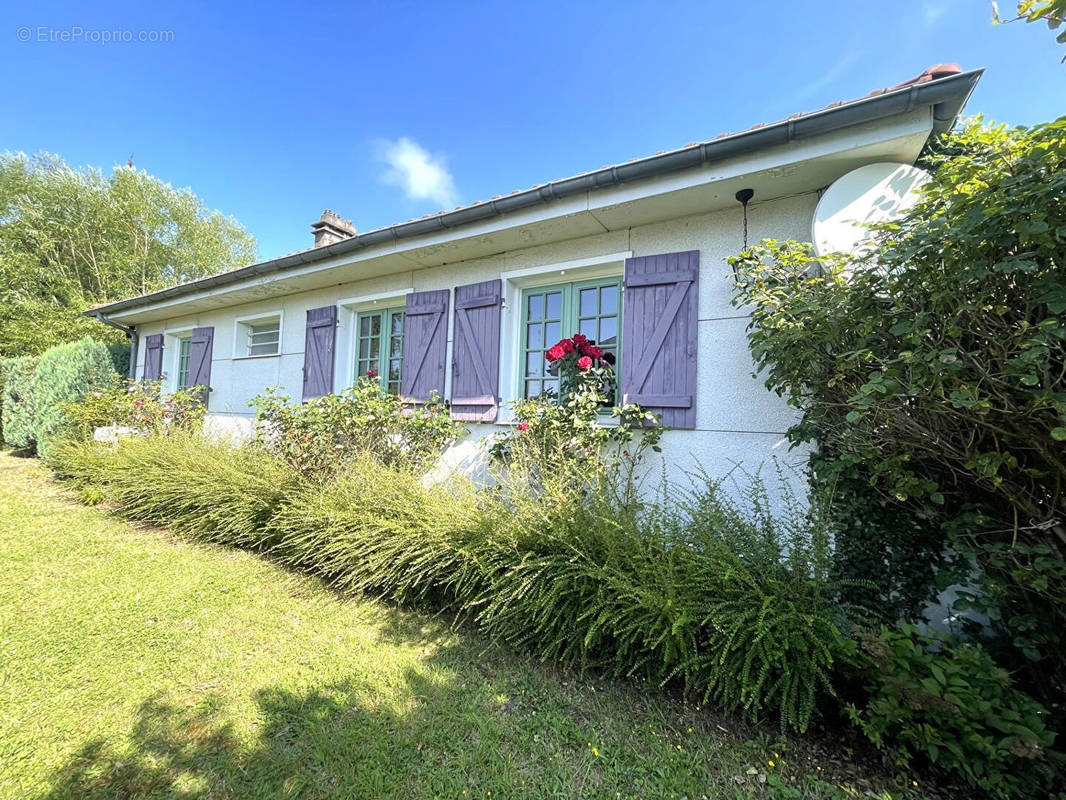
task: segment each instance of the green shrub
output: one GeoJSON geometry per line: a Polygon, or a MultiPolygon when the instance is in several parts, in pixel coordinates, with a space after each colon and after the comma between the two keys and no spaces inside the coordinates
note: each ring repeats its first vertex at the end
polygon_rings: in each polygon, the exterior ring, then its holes
{"type": "Polygon", "coordinates": [[[306,476],[337,473],[349,461],[370,453],[387,465],[416,469],[425,468],[466,431],[462,425],[451,420],[447,409],[435,399],[416,407],[385,391],[377,380],[361,376],[353,386],[338,394],[330,394],[296,405],[288,397],[272,389],[250,401],[257,411],[257,442],[306,476]]]}
{"type": "Polygon", "coordinates": [[[459,610],[477,596],[486,579],[474,556],[478,544],[488,535],[474,487],[459,478],[447,487],[423,487],[415,473],[386,466],[370,454],[364,454],[350,463],[350,468],[330,481],[317,481],[297,493],[277,513],[271,523],[272,555],[290,565],[322,574],[339,588],[430,608],[448,607],[459,610]]]}
{"type": "Polygon", "coordinates": [[[37,418],[34,430],[38,451],[47,458],[53,439],[62,435],[67,421],[65,410],[67,405],[81,401],[94,390],[113,387],[119,382],[119,376],[115,371],[107,345],[87,337],[78,341],[56,346],[45,351],[39,358],[32,389],[37,418]]]}
{"type": "Polygon", "coordinates": [[[78,439],[91,439],[95,428],[112,425],[131,429],[142,435],[166,435],[181,430],[201,430],[206,412],[199,389],[189,388],[172,393],[163,391],[161,381],[124,381],[89,392],[82,400],[64,404],[65,436],[78,439]]]}
{"type": "Polygon", "coordinates": [[[874,247],[861,255],[816,257],[809,244],[768,241],[732,260],[740,275],[734,303],[753,310],[748,343],[768,386],[804,412],[802,422],[790,431],[793,441],[815,440],[847,469],[854,465],[888,498],[907,504],[951,533],[949,545],[981,566],[981,596],[1000,607],[988,610],[1013,668],[1023,670],[1026,689],[1048,700],[1066,695],[1066,491],[1066,228],[1066,120],[1027,129],[973,125],[953,135],[928,160],[934,171],[919,203],[897,221],[879,227],[874,247]]]}
{"type": "Polygon", "coordinates": [[[1009,675],[998,667],[978,644],[953,638],[924,635],[913,625],[904,624],[898,631],[885,628],[865,636],[849,661],[863,678],[869,697],[864,708],[848,706],[849,717],[874,744],[891,752],[901,765],[908,765],[916,758],[925,757],[937,766],[957,774],[998,798],[1047,796],[1054,769],[1047,755],[1055,737],[1047,727],[1047,711],[1029,696],[1013,687],[1009,675]]]}
{"type": "Polygon", "coordinates": [[[267,546],[268,523],[288,494],[298,486],[298,475],[281,461],[253,447],[233,447],[225,442],[209,441],[197,432],[178,431],[168,436],[135,436],[122,438],[115,444],[68,440],[57,444],[50,464],[59,476],[74,480],[80,486],[94,485],[129,518],[164,526],[210,541],[256,549],[267,546]]]}
{"type": "Polygon", "coordinates": [[[771,521],[760,482],[754,478],[745,513],[712,482],[697,480],[689,492],[675,491],[673,501],[641,507],[605,485],[601,491],[576,490],[566,502],[547,502],[543,495],[515,507],[516,490],[505,493],[510,502],[496,510],[492,536],[479,558],[494,576],[479,601],[478,622],[488,633],[548,657],[663,683],[676,681],[689,692],[755,716],[769,711],[778,714],[782,728],[804,729],[813,715],[817,696],[832,692],[827,676],[841,638],[826,594],[827,543],[817,518],[795,508],[786,522],[771,521]]]}
{"type": "Polygon", "coordinates": [[[33,449],[36,444],[37,410],[34,394],[34,382],[38,358],[33,356],[23,356],[3,360],[2,390],[3,394],[0,410],[5,444],[20,449],[33,449]]]}

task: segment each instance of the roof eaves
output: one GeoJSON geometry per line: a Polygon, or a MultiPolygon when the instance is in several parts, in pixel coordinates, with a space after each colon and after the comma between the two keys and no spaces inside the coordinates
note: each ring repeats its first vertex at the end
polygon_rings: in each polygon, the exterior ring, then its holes
{"type": "Polygon", "coordinates": [[[817,111],[800,114],[777,122],[757,125],[746,130],[573,176],[425,217],[380,228],[321,247],[309,249],[194,280],[132,298],[96,306],[83,313],[92,316],[138,307],[262,275],[276,273],[317,261],[352,253],[372,246],[430,234],[505,215],[592,190],[671,173],[763,149],[908,112],[920,106],[933,107],[934,135],[950,129],[984,71],[980,69],[967,72],[946,72],[939,78],[932,69],[911,80],[885,90],[878,90],[856,100],[836,103],[817,111]]]}

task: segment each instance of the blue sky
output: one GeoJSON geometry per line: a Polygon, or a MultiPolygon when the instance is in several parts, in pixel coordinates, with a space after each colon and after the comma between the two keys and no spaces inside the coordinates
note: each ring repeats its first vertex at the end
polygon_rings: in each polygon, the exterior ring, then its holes
{"type": "Polygon", "coordinates": [[[1042,25],[992,26],[990,4],[981,0],[872,0],[812,3],[529,2],[445,2],[168,4],[59,2],[17,5],[9,1],[0,35],[0,70],[9,80],[0,105],[0,150],[56,152],[73,164],[112,168],[133,154],[136,165],[176,186],[189,186],[210,206],[237,217],[260,241],[260,256],[266,258],[310,246],[309,224],[328,206],[367,230],[516,189],[814,109],[910,78],[936,62],[988,69],[966,111],[1013,124],[1032,124],[1066,114],[1066,51],[1042,25]],[[86,41],[88,31],[170,31],[160,43],[86,41]]]}

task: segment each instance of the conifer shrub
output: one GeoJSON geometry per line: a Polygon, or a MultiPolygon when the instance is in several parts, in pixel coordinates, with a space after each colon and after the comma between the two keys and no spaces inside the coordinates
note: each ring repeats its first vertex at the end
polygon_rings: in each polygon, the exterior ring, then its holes
{"type": "Polygon", "coordinates": [[[95,390],[114,386],[121,380],[114,368],[108,345],[86,337],[80,340],[50,348],[41,355],[38,361],[31,390],[36,417],[33,434],[37,449],[43,457],[48,458],[53,441],[63,436],[67,423],[66,406],[84,399],[95,390]]]}
{"type": "Polygon", "coordinates": [[[5,444],[18,449],[33,449],[36,443],[36,406],[33,388],[38,358],[34,356],[23,356],[0,360],[0,380],[2,380],[2,427],[5,444]]]}

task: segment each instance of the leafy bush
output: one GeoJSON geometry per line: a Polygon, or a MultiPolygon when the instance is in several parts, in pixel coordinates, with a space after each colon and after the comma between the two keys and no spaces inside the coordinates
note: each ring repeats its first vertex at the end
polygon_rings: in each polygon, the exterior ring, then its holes
{"type": "Polygon", "coordinates": [[[1027,668],[1026,687],[1048,698],[1066,696],[1066,589],[1062,566],[1066,549],[1066,462],[1062,455],[1066,432],[1066,203],[1066,118],[1027,130],[971,126],[950,138],[929,160],[935,171],[918,204],[896,223],[881,226],[873,251],[860,256],[816,258],[809,245],[769,241],[733,260],[741,276],[735,303],[753,308],[749,343],[769,386],[803,411],[803,421],[790,432],[794,441],[816,440],[848,469],[854,466],[885,495],[944,525],[952,546],[981,564],[981,596],[1002,606],[992,617],[1005,645],[1014,647],[1012,666],[1027,668]]]}
{"type": "Polygon", "coordinates": [[[95,428],[112,425],[128,428],[142,435],[165,435],[180,430],[199,430],[206,414],[201,392],[194,387],[172,392],[164,392],[161,381],[127,381],[89,392],[81,401],[65,404],[64,413],[67,422],[66,433],[71,437],[84,439],[91,438],[95,428]]]}
{"type": "Polygon", "coordinates": [[[864,708],[848,707],[850,718],[874,744],[890,751],[901,765],[908,765],[917,757],[927,757],[933,764],[956,773],[997,798],[1046,796],[1053,776],[1047,750],[1056,738],[1047,728],[1047,711],[1029,696],[1013,687],[1010,679],[977,644],[952,638],[923,635],[914,625],[905,624],[898,631],[882,627],[879,632],[867,634],[848,661],[864,678],[869,698],[864,708]]]}
{"type": "Polygon", "coordinates": [[[65,407],[82,400],[94,390],[114,387],[120,379],[115,371],[107,345],[86,337],[78,341],[56,346],[45,351],[39,358],[33,382],[32,393],[37,417],[33,435],[39,452],[47,458],[53,438],[61,434],[67,422],[65,407]]]}
{"type": "Polygon", "coordinates": [[[534,488],[536,494],[560,493],[565,500],[574,489],[576,481],[595,489],[603,488],[603,477],[620,471],[628,480],[647,449],[658,451],[663,430],[656,415],[637,405],[630,404],[612,409],[610,415],[617,423],[605,426],[606,411],[613,405],[614,387],[613,358],[578,334],[571,339],[565,339],[547,351],[547,359],[556,364],[562,389],[560,398],[550,391],[538,397],[518,400],[514,404],[515,432],[498,435],[490,451],[504,470],[500,483],[520,486],[522,494],[534,488]]]}
{"type": "Polygon", "coordinates": [[[330,394],[294,405],[288,397],[272,389],[250,401],[257,411],[257,442],[305,475],[333,474],[351,460],[370,452],[385,464],[414,469],[426,467],[466,430],[451,419],[446,408],[434,398],[424,405],[413,407],[398,396],[387,392],[372,378],[360,377],[355,385],[338,394],[330,394]]]}
{"type": "Polygon", "coordinates": [[[37,358],[30,355],[0,360],[0,387],[3,393],[0,409],[5,444],[21,449],[33,448],[35,444],[36,412],[33,391],[33,385],[37,362],[37,358]]]}

